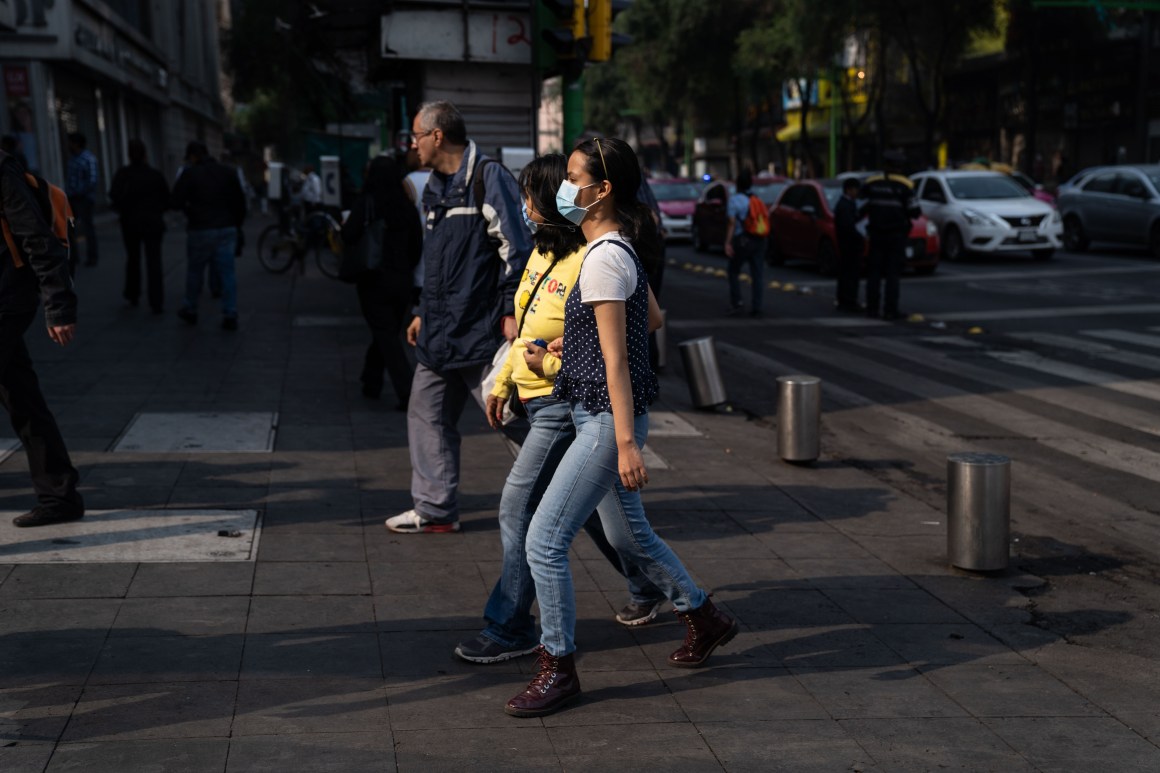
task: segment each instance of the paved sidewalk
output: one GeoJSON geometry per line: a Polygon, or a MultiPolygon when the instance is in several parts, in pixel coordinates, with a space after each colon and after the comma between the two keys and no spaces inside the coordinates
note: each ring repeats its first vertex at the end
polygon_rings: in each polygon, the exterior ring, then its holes
{"type": "Polygon", "coordinates": [[[625,601],[623,581],[582,536],[576,545],[579,667],[586,698],[576,707],[540,720],[513,720],[501,708],[528,680],[532,659],[475,667],[452,658],[454,643],[479,631],[483,605],[498,572],[499,542],[494,510],[511,459],[502,442],[472,410],[464,420],[463,534],[400,537],[384,531],[382,519],[410,505],[405,420],[388,391],[378,403],[362,398],[357,380],[368,335],[359,324],[354,288],[327,280],[310,264],[303,276],[267,276],[253,258],[257,220],[240,271],[240,332],[222,332],[207,297],[196,329],[175,319],[183,276],[183,233],[166,237],[167,311],[163,318],[123,306],[119,241],[106,225],[101,267],[79,270],[82,304],[78,342],[61,352],[35,329],[30,336],[42,381],[83,477],[90,519],[126,526],[101,562],[67,562],[79,524],[16,531],[9,520],[32,501],[20,452],[0,467],[0,771],[632,770],[701,771],[1154,771],[1160,768],[1160,675],[1155,662],[1075,647],[1031,625],[1033,576],[978,577],[946,568],[944,514],[833,458],[801,468],[775,460],[773,431],[738,414],[694,412],[674,357],[656,410],[674,412],[697,431],[650,438],[666,470],[654,464],[646,500],[653,523],[719,603],[743,621],[743,632],[702,671],[671,670],[664,660],[684,635],[673,616],[634,630],[614,623],[613,614],[625,601]],[[139,413],[228,414],[225,426],[238,426],[240,413],[277,416],[273,450],[209,452],[191,430],[165,451],[123,440],[139,413]],[[220,538],[228,548],[161,562],[119,557],[117,545],[180,536],[170,526],[189,511],[258,511],[261,531],[220,538]],[[67,559],[50,563],[27,562],[30,549],[67,559]]]}

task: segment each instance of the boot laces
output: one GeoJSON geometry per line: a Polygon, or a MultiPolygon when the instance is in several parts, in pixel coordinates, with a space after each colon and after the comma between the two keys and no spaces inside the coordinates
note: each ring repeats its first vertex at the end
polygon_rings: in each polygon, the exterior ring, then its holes
{"type": "Polygon", "coordinates": [[[695,645],[698,637],[697,633],[696,624],[691,614],[687,613],[678,612],[677,613],[678,617],[682,619],[686,626],[686,635],[683,646],[690,649],[695,645]]]}
{"type": "Polygon", "coordinates": [[[558,674],[558,659],[551,654],[544,648],[539,654],[539,671],[530,683],[527,689],[528,693],[544,695],[553,685],[558,674]]]}

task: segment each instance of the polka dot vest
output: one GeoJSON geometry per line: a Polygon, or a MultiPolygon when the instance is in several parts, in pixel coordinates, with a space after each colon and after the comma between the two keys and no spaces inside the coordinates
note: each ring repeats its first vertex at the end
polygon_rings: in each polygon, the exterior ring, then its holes
{"type": "MultiPolygon", "coordinates": [[[[612,412],[604,358],[600,346],[594,309],[583,302],[580,284],[576,283],[566,302],[562,365],[555,382],[553,397],[581,402],[589,413],[612,412]]],[[[599,243],[603,245],[616,245],[624,249],[631,257],[638,277],[637,286],[626,302],[626,325],[629,372],[632,388],[634,415],[644,415],[660,389],[649,363],[648,313],[648,285],[644,269],[632,247],[625,242],[611,239],[599,243]]]]}

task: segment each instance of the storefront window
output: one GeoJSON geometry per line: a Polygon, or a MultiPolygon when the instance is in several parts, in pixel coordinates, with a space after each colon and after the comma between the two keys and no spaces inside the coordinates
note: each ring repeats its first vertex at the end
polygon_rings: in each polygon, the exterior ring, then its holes
{"type": "Polygon", "coordinates": [[[147,37],[151,36],[151,23],[148,0],[105,0],[106,4],[127,23],[147,37]]]}

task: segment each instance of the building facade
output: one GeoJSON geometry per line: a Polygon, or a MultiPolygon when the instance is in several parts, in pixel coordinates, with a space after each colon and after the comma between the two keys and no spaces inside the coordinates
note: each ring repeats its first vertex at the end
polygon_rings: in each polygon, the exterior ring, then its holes
{"type": "Polygon", "coordinates": [[[114,171],[127,161],[127,141],[137,137],[147,145],[150,162],[172,177],[182,160],[186,143],[195,138],[206,142],[213,152],[221,149],[225,119],[218,31],[229,24],[228,0],[0,0],[0,62],[4,92],[0,101],[0,133],[16,135],[29,166],[51,181],[62,182],[68,157],[67,134],[83,132],[102,170],[98,206],[102,205],[114,171]]]}

